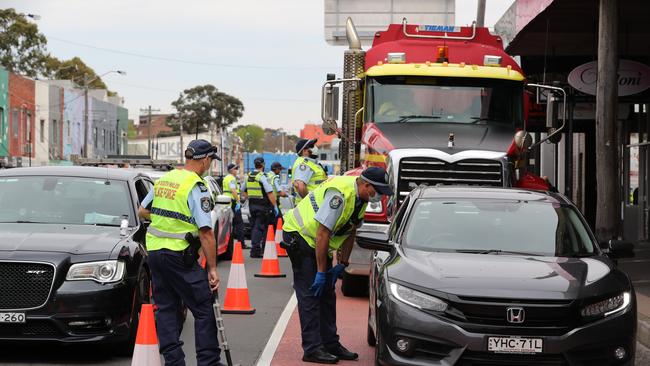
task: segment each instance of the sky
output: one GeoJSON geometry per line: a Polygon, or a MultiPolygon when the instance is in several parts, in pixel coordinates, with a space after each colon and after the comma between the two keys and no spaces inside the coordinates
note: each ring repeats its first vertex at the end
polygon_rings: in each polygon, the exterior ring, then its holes
{"type": "MultiPolygon", "coordinates": [[[[149,106],[164,113],[175,112],[171,104],[183,90],[198,85],[213,84],[221,91],[237,97],[244,103],[245,111],[238,124],[256,123],[264,127],[281,128],[296,135],[306,122],[320,123],[320,99],[321,87],[327,73],[342,74],[343,47],[327,45],[324,36],[324,0],[319,0],[107,0],[0,0],[0,8],[14,7],[18,12],[40,15],[39,30],[48,38],[48,50],[61,60],[78,56],[99,74],[112,70],[125,70],[127,75],[109,74],[102,78],[109,88],[123,97],[131,119],[138,120],[138,115],[149,106]]],[[[477,0],[456,0],[456,25],[470,24],[476,15],[477,0]]],[[[492,27],[514,0],[487,0],[486,25],[492,27]]]]}

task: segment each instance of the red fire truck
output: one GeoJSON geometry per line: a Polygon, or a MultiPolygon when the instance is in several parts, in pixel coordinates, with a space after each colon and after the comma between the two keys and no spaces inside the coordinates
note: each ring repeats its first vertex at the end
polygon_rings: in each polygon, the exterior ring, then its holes
{"type": "MultiPolygon", "coordinates": [[[[346,30],[349,47],[344,56],[344,77],[340,80],[329,74],[322,91],[322,107],[323,129],[328,133],[338,133],[340,137],[341,171],[354,176],[367,166],[385,166],[396,195],[389,200],[368,206],[363,230],[386,231],[391,215],[412,189],[420,185],[448,184],[522,187],[545,190],[549,189],[548,182],[527,170],[527,154],[529,149],[547,140],[555,142],[562,128],[551,118],[547,118],[548,136],[533,145],[530,135],[525,131],[529,94],[525,89],[526,81],[520,66],[504,50],[500,37],[491,34],[487,28],[419,25],[408,24],[405,18],[401,24],[391,24],[386,31],[376,32],[371,48],[364,52],[352,21],[348,19],[346,30]],[[340,129],[337,124],[339,84],[342,84],[342,119],[340,129]]],[[[356,246],[343,282],[344,294],[354,294],[365,291],[370,253],[356,246]]],[[[564,92],[561,88],[529,84],[549,91],[546,95],[549,107],[556,108],[558,99],[564,92]]]]}

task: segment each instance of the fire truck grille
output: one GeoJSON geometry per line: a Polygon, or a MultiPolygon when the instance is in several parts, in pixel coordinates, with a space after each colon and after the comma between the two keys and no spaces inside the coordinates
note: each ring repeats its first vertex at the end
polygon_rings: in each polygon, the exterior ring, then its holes
{"type": "Polygon", "coordinates": [[[54,266],[50,264],[23,262],[0,262],[0,299],[0,310],[15,310],[35,308],[42,306],[46,303],[51,290],[54,277],[54,266]]]}
{"type": "Polygon", "coordinates": [[[420,157],[402,159],[399,168],[399,178],[398,189],[400,196],[400,202],[412,190],[421,185],[433,186],[438,184],[455,185],[503,186],[502,166],[499,161],[484,159],[467,159],[452,163],[447,162],[436,158],[420,157]]]}

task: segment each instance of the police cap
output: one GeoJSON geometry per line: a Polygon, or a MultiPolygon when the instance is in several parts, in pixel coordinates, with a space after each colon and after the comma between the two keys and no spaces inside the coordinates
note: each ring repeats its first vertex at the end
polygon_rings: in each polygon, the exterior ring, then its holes
{"type": "Polygon", "coordinates": [[[239,166],[237,164],[231,163],[229,165],[228,163],[227,170],[229,171],[233,169],[239,169],[239,166]]]}
{"type": "Polygon", "coordinates": [[[185,157],[188,159],[198,160],[206,157],[210,157],[214,159],[221,160],[221,159],[217,154],[217,147],[213,145],[207,141],[203,139],[197,139],[199,140],[194,140],[189,143],[187,148],[185,151],[185,157]]]}
{"type": "Polygon", "coordinates": [[[296,153],[299,154],[305,149],[312,148],[314,147],[317,141],[317,139],[299,139],[296,145],[296,153]]]}
{"type": "Polygon", "coordinates": [[[272,163],[271,167],[272,171],[274,169],[282,169],[280,170],[284,169],[280,163],[276,161],[277,162],[272,163]]]}
{"type": "Polygon", "coordinates": [[[264,165],[265,162],[263,157],[256,157],[254,160],[254,164],[256,168],[258,168],[264,165]]]}
{"type": "Polygon", "coordinates": [[[371,184],[379,194],[390,196],[394,194],[389,186],[388,175],[384,169],[377,167],[369,167],[362,172],[360,178],[365,181],[371,184]]]}

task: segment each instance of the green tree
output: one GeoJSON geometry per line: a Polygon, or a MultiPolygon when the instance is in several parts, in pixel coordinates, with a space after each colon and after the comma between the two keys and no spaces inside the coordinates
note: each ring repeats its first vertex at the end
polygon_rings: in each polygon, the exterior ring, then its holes
{"type": "Polygon", "coordinates": [[[32,77],[45,74],[46,70],[45,65],[48,55],[46,47],[47,41],[46,37],[38,31],[37,25],[27,20],[23,14],[16,13],[14,9],[11,8],[7,9],[0,9],[0,64],[5,68],[13,72],[26,75],[32,77]]]}
{"type": "Polygon", "coordinates": [[[239,126],[233,130],[242,140],[244,145],[244,150],[248,152],[257,151],[264,151],[264,142],[265,132],[263,128],[255,124],[250,124],[248,125],[239,126]]]}
{"type": "Polygon", "coordinates": [[[62,61],[52,56],[48,56],[46,62],[46,75],[55,79],[72,80],[79,85],[83,85],[85,74],[88,80],[93,80],[89,85],[91,89],[107,89],[106,84],[99,77],[94,80],[93,79],[98,76],[93,68],[84,63],[79,57],[75,57],[69,60],[62,61]]]}
{"type": "MultiPolygon", "coordinates": [[[[195,132],[198,126],[199,132],[203,132],[208,131],[211,126],[217,130],[222,127],[226,127],[234,123],[243,115],[244,107],[242,102],[238,98],[219,91],[214,85],[200,85],[193,88],[184,90],[176,101],[171,103],[176,109],[179,117],[183,124],[184,131],[189,132],[195,132]]],[[[180,124],[176,124],[172,126],[177,131],[180,124]]]]}

